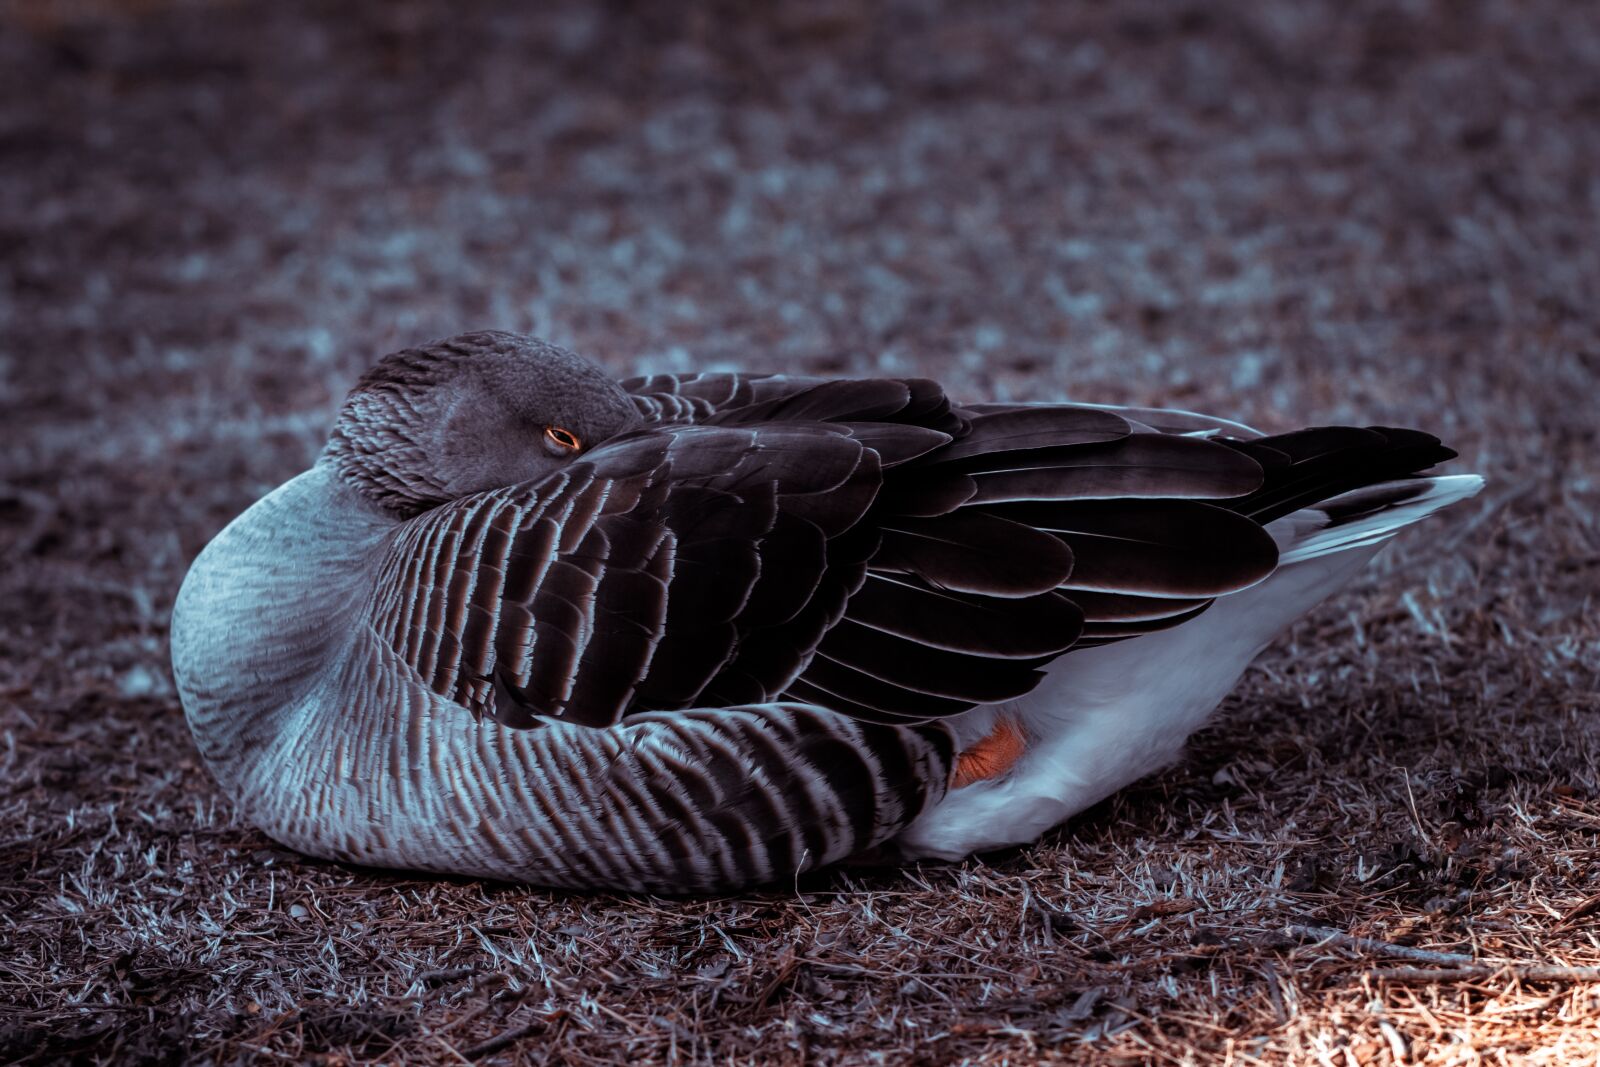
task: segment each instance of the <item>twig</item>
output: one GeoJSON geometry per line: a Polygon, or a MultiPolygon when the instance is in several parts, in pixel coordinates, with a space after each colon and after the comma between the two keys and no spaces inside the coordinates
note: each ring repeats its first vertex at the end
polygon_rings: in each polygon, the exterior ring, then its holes
{"type": "Polygon", "coordinates": [[[798,966],[798,961],[792,946],[786,946],[778,962],[775,972],[755,999],[755,1011],[764,1009],[778,989],[790,980],[798,966]]]}
{"type": "Polygon", "coordinates": [[[416,975],[414,981],[419,982],[426,986],[440,985],[470,977],[478,973],[481,968],[477,966],[464,966],[455,968],[427,970],[416,975]]]}
{"type": "Polygon", "coordinates": [[[1400,967],[1375,969],[1366,973],[1373,979],[1408,982],[1441,982],[1466,979],[1486,979],[1504,976],[1532,982],[1600,982],[1600,967],[1584,966],[1495,964],[1491,963],[1475,963],[1470,965],[1442,967],[1400,967]]]}
{"type": "Polygon", "coordinates": [[[461,1051],[461,1055],[470,1060],[481,1058],[499,1051],[539,1031],[548,1024],[541,1018],[509,1029],[478,1044],[461,1051]]]}
{"type": "Polygon", "coordinates": [[[1380,940],[1347,934],[1332,928],[1290,924],[1285,928],[1289,934],[1304,940],[1313,940],[1325,944],[1332,944],[1400,958],[1447,965],[1474,965],[1479,962],[1469,955],[1403,946],[1380,940]]]}
{"type": "Polygon", "coordinates": [[[1277,1027],[1282,1027],[1291,1021],[1291,1017],[1285,1003],[1278,973],[1276,968],[1269,965],[1264,969],[1268,980],[1268,989],[1277,1027]]]}
{"type": "Polygon", "coordinates": [[[1374,953],[1442,965],[1434,967],[1395,967],[1374,969],[1367,972],[1370,977],[1380,980],[1426,982],[1490,978],[1505,976],[1527,981],[1567,981],[1600,982],[1600,966],[1578,966],[1484,962],[1462,954],[1415,948],[1347,934],[1330,928],[1291,924],[1285,929],[1292,935],[1305,939],[1369,951],[1374,953]]]}
{"type": "Polygon", "coordinates": [[[1575,906],[1562,916],[1557,924],[1558,928],[1569,927],[1578,920],[1590,916],[1600,909],[1600,894],[1596,894],[1587,898],[1575,906]]]}
{"type": "Polygon", "coordinates": [[[1392,1023],[1386,1020],[1379,1020],[1378,1024],[1380,1031],[1386,1039],[1390,1047],[1392,1056],[1397,1064],[1406,1064],[1408,1057],[1408,1047],[1403,1037],[1392,1023]]]}

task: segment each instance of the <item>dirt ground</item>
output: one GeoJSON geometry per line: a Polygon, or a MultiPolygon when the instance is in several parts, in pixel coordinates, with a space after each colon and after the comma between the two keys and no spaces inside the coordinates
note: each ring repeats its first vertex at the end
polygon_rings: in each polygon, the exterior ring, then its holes
{"type": "Polygon", "coordinates": [[[1574,1064],[1600,1062],[1600,982],[1538,968],[1600,966],[1600,698],[1600,400],[1600,13],[1586,0],[803,4],[755,13],[736,3],[487,4],[9,0],[0,7],[0,1060],[29,1063],[478,1062],[1574,1064]],[[953,866],[807,877],[797,885],[708,901],[576,896],[473,881],[425,880],[304,860],[235,821],[193,752],[169,676],[166,617],[188,561],[225,521],[312,460],[341,394],[370,359],[405,344],[480,326],[530,330],[631,372],[734,367],[939,376],[963,396],[1187,405],[1279,429],[1334,420],[1413,425],[1441,434],[1491,483],[1482,497],[1406,539],[1269,653],[1178,767],[1136,786],[1031,847],[953,866]],[[1405,946],[1480,960],[1404,956],[1405,946]]]}

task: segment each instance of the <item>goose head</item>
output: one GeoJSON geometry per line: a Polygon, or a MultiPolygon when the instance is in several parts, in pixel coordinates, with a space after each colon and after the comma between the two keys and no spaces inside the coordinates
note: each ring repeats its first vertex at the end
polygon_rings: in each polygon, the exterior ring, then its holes
{"type": "Polygon", "coordinates": [[[541,479],[634,425],[639,417],[627,394],[596,364],[563,348],[521,335],[492,331],[466,334],[386,356],[363,375],[344,402],[324,454],[342,479],[370,502],[392,514],[405,518],[469,493],[541,479]]]}

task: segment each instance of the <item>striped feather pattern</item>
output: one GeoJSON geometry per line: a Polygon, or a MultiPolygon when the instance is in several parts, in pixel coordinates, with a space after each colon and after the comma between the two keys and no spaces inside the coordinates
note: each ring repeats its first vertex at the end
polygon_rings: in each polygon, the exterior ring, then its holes
{"type": "Polygon", "coordinates": [[[376,644],[347,659],[328,685],[329,704],[275,753],[273,803],[250,813],[277,838],[305,851],[360,864],[430,869],[576,888],[606,887],[656,893],[708,891],[787,878],[881,844],[943,795],[953,762],[951,738],[941,727],[896,728],[859,722],[820,707],[782,703],[642,716],[610,731],[562,724],[534,731],[465,723],[388,661],[390,651],[376,644]],[[359,802],[369,817],[331,827],[327,814],[359,802]],[[379,767],[393,771],[361,786],[348,776],[353,767],[379,767]],[[360,697],[343,706],[331,702],[334,695],[360,697]],[[375,749],[372,739],[390,737],[386,752],[375,749]],[[396,732],[379,718],[410,726],[396,732]]]}

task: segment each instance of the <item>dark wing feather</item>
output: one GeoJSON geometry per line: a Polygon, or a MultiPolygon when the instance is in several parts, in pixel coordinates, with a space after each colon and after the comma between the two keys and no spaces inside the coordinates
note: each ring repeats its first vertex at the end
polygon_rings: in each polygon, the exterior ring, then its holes
{"type": "Polygon", "coordinates": [[[591,618],[592,635],[589,644],[605,653],[580,659],[566,705],[573,709],[601,709],[601,718],[614,709],[627,707],[657,648],[666,619],[668,591],[674,560],[675,539],[667,529],[629,516],[619,516],[607,525],[612,546],[611,563],[596,590],[591,618]]]}
{"type": "Polygon", "coordinates": [[[1262,488],[1263,467],[1244,453],[1204,439],[1140,432],[1115,441],[1080,447],[1048,450],[1014,467],[995,457],[984,470],[971,472],[978,488],[971,503],[1041,500],[1174,498],[1217,499],[1244,496],[1262,488]]]}
{"type": "Polygon", "coordinates": [[[963,509],[953,514],[930,519],[892,517],[884,521],[881,546],[872,563],[874,570],[914,575],[935,588],[1002,598],[1015,598],[1047,592],[1060,586],[1073,570],[1073,555],[1064,542],[1030,526],[975,509],[963,509]]]}
{"type": "Polygon", "coordinates": [[[956,714],[972,708],[973,700],[913,690],[897,683],[882,680],[819,653],[808,666],[802,677],[807,682],[859,706],[888,714],[861,716],[872,721],[890,722],[923,720],[956,714]]]}
{"type": "Polygon", "coordinates": [[[1156,597],[1206,598],[1246,588],[1270,574],[1277,562],[1277,545],[1264,529],[1246,517],[1213,504],[1190,500],[1092,500],[1064,503],[997,504],[993,510],[1009,519],[1054,533],[1071,547],[1075,562],[1072,573],[1063,584],[1065,588],[1156,597]]]}
{"type": "Polygon", "coordinates": [[[868,579],[848,603],[848,617],[853,621],[937,648],[996,659],[1033,659],[1055,655],[1071,647],[1082,627],[1082,612],[1058,591],[1017,599],[1000,599],[936,589],[914,578],[870,573],[868,579]]]}
{"type": "Polygon", "coordinates": [[[942,465],[966,461],[980,469],[987,469],[996,458],[1016,459],[1035,449],[1057,449],[1075,445],[1114,441],[1127,436],[1132,431],[1126,420],[1109,412],[1077,407],[1053,406],[1024,408],[981,415],[972,419],[967,432],[938,455],[938,462],[942,465]]]}
{"type": "Polygon", "coordinates": [[[1209,604],[1213,598],[1156,598],[1126,593],[1111,593],[1074,589],[1071,593],[1072,600],[1084,613],[1086,624],[1158,623],[1209,604]]]}
{"type": "Polygon", "coordinates": [[[806,519],[789,511],[778,510],[761,542],[762,566],[741,614],[744,625],[753,629],[773,627],[792,621],[815,597],[828,566],[828,540],[822,529],[806,519]]]}
{"type": "Polygon", "coordinates": [[[1035,668],[1048,661],[1048,656],[1032,660],[998,662],[991,658],[938,649],[846,619],[830,630],[819,646],[819,653],[832,661],[911,692],[947,697],[974,703],[989,703],[1016,698],[1032,690],[1040,675],[1035,668]]]}
{"type": "Polygon", "coordinates": [[[886,513],[910,517],[933,517],[947,514],[972,500],[977,492],[977,483],[972,477],[961,472],[936,469],[900,472],[883,487],[878,500],[886,513]]]}
{"type": "Polygon", "coordinates": [[[898,466],[927,454],[953,440],[949,434],[915,425],[880,423],[856,423],[849,426],[851,437],[878,454],[881,466],[886,469],[898,466]]]}
{"type": "Polygon", "coordinates": [[[1311,504],[1363,486],[1406,476],[1454,457],[1457,453],[1441,445],[1437,438],[1415,430],[1380,427],[1315,427],[1242,442],[1224,443],[1257,460],[1269,474],[1261,489],[1229,505],[1262,525],[1311,504]]]}
{"type": "Polygon", "coordinates": [[[1210,606],[1211,600],[1206,600],[1199,605],[1158,620],[1142,620],[1119,623],[1086,623],[1080,643],[1082,648],[1126,639],[1174,627],[1199,616],[1210,606]]]}
{"type": "MultiPolygon", "coordinates": [[[[1166,434],[1218,436],[1244,440],[1262,437],[1262,432],[1241,423],[1209,415],[1177,409],[1089,404],[1072,406],[1082,409],[1108,412],[1147,429],[1166,434]]],[[[974,415],[1052,407],[1061,405],[1038,404],[978,403],[963,406],[963,411],[974,415]]]]}
{"type": "Polygon", "coordinates": [[[911,389],[905,383],[891,379],[827,380],[790,393],[747,405],[723,407],[704,421],[722,425],[748,425],[760,423],[813,422],[868,422],[891,418],[906,408],[911,398],[911,389]]]}

